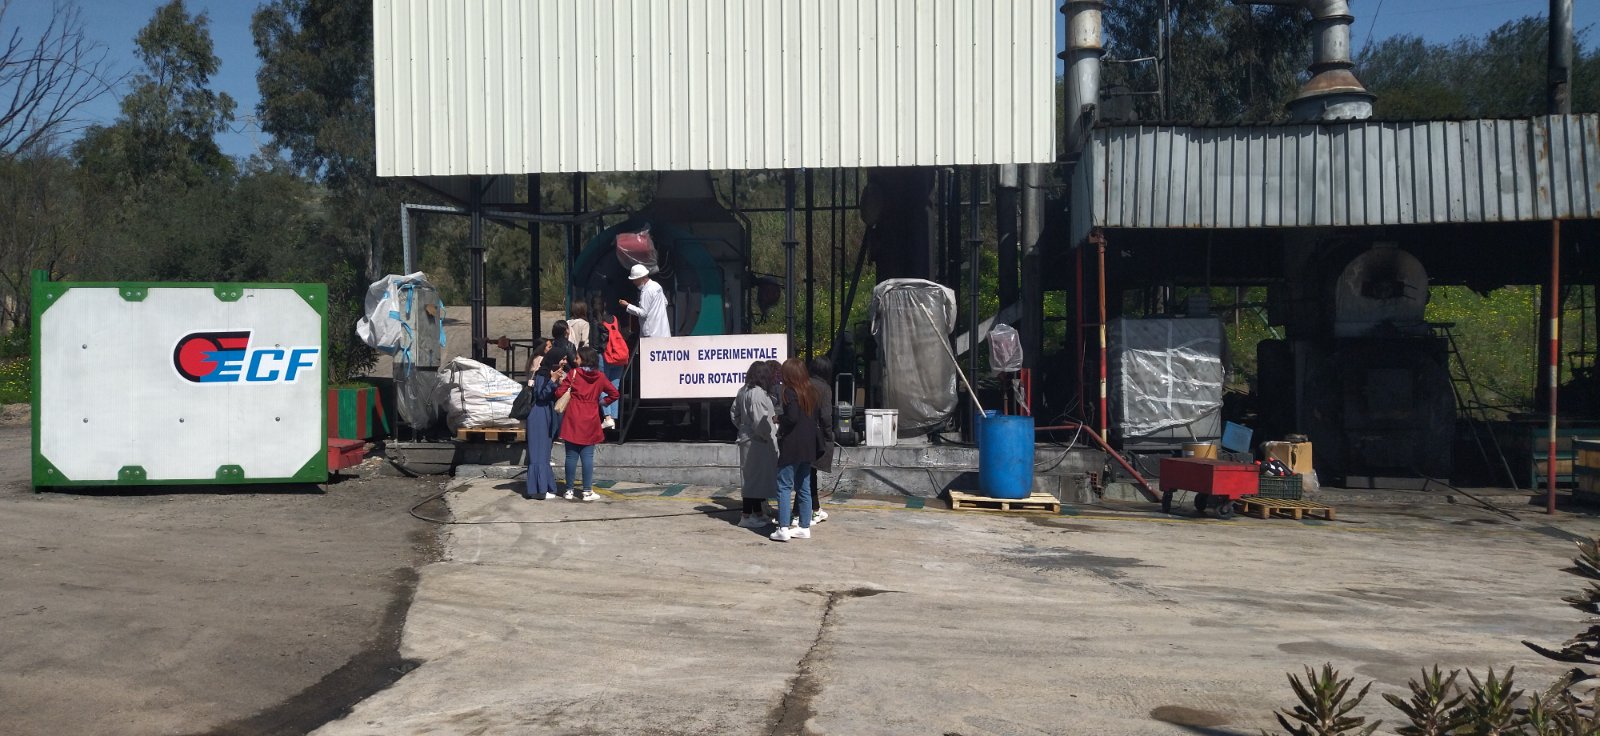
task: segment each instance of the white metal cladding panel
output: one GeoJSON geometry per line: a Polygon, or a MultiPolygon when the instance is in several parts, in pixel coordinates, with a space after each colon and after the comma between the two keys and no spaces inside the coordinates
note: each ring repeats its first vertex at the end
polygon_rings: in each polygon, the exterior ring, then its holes
{"type": "Polygon", "coordinates": [[[406,177],[568,172],[1042,163],[1054,161],[1055,3],[1041,0],[374,0],[377,173],[406,177]]]}
{"type": "Polygon", "coordinates": [[[1091,202],[1074,213],[1074,234],[1080,239],[1092,227],[1161,228],[1230,228],[1344,226],[1491,222],[1600,217],[1600,115],[1588,114],[1513,120],[1382,122],[1243,127],[1123,126],[1098,129],[1074,175],[1078,200],[1091,202]]]}

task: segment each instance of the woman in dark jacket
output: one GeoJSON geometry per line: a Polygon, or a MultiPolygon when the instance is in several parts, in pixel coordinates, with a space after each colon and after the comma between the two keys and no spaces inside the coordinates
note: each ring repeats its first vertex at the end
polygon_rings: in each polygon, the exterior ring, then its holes
{"type": "Polygon", "coordinates": [[[798,358],[791,358],[782,364],[783,385],[780,389],[778,483],[779,526],[769,537],[777,542],[793,539],[809,539],[811,535],[812,509],[810,466],[821,454],[822,432],[820,406],[804,362],[798,358]],[[791,520],[791,498],[798,511],[798,526],[786,526],[791,520]]]}
{"type": "Polygon", "coordinates": [[[526,421],[526,433],[528,462],[524,498],[543,501],[549,494],[557,491],[551,460],[553,437],[559,427],[553,407],[555,387],[565,375],[559,369],[552,375],[551,366],[545,365],[543,359],[551,344],[549,340],[540,338],[531,352],[528,370],[530,375],[527,384],[534,391],[534,401],[526,421]]]}

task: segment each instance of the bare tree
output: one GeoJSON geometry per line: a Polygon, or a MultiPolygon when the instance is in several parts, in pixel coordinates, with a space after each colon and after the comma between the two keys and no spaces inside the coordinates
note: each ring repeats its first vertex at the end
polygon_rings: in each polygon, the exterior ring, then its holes
{"type": "MultiPolygon", "coordinates": [[[[12,27],[0,48],[0,158],[11,158],[41,142],[82,127],[86,122],[74,116],[81,107],[113,89],[121,80],[112,76],[107,47],[87,38],[79,6],[71,0],[55,0],[48,25],[35,37],[24,35],[20,26],[12,27]]],[[[0,29],[6,28],[5,16],[12,0],[0,0],[0,29]]]]}

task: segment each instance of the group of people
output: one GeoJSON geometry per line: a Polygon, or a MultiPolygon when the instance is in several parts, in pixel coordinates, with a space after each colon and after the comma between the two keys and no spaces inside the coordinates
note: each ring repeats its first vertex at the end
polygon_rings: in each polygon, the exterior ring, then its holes
{"type": "MultiPolygon", "coordinates": [[[[569,318],[553,323],[551,337],[538,339],[530,352],[527,385],[533,390],[532,405],[525,422],[528,447],[528,468],[524,498],[541,501],[556,493],[568,500],[592,501],[599,497],[593,490],[593,448],[604,441],[604,431],[616,429],[620,381],[627,363],[627,349],[615,311],[599,326],[591,325],[588,303],[574,302],[569,318]],[[559,493],[551,464],[552,441],[559,437],[565,445],[565,491],[559,493]],[[574,475],[581,463],[581,487],[574,475]]],[[[670,337],[664,292],[642,265],[634,265],[628,274],[631,282],[641,290],[640,305],[619,298],[618,310],[641,318],[641,337],[670,337]]]]}
{"type": "MultiPolygon", "coordinates": [[[[738,433],[743,504],[738,526],[750,529],[775,528],[768,536],[776,542],[810,538],[813,524],[828,519],[815,490],[817,470],[831,471],[834,444],[832,392],[826,381],[833,367],[820,356],[808,364],[798,358],[753,363],[729,413],[738,433]],[[776,499],[776,516],[769,517],[767,503],[776,499]]],[[[615,358],[613,341],[621,337],[615,311],[599,327],[590,324],[588,304],[578,301],[568,319],[555,322],[549,339],[536,340],[527,369],[533,401],[526,422],[528,465],[524,498],[542,500],[557,495],[568,500],[591,501],[599,498],[592,488],[594,447],[604,441],[604,432],[616,427],[618,387],[627,358],[611,361],[591,343],[591,335],[615,358]],[[565,492],[559,491],[551,464],[552,441],[558,437],[565,444],[565,492]],[[581,486],[576,474],[581,463],[581,486]]],[[[640,319],[640,337],[670,337],[665,295],[643,266],[635,265],[628,276],[641,293],[639,305],[619,298],[618,308],[640,319]]]]}
{"type": "Polygon", "coordinates": [[[755,361],[747,371],[745,384],[736,397],[729,413],[736,428],[743,485],[743,504],[739,527],[754,529],[775,526],[769,537],[776,541],[811,538],[813,525],[828,518],[820,506],[815,470],[830,471],[833,457],[832,393],[826,382],[832,368],[827,359],[818,357],[808,363],[793,357],[780,364],[776,361],[755,361]],[[766,504],[776,498],[777,516],[768,518],[766,504]]]}

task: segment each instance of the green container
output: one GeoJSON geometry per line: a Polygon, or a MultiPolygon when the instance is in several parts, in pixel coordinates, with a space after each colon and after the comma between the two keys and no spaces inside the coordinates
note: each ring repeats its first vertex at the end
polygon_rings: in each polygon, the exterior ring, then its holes
{"type": "Polygon", "coordinates": [[[1262,475],[1259,479],[1258,497],[1275,499],[1296,500],[1302,499],[1303,493],[1303,481],[1302,476],[1298,474],[1284,477],[1262,475]]]}

